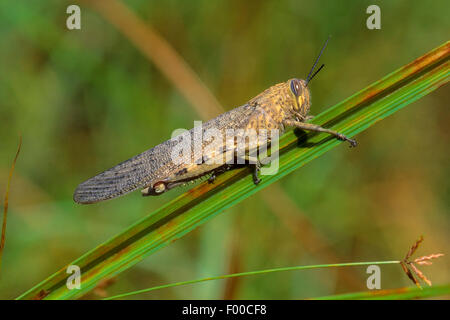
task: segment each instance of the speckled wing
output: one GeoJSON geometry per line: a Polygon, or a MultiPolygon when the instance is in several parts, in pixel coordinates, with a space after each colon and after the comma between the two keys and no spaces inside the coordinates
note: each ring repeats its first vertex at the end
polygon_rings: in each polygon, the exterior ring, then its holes
{"type": "MultiPolygon", "coordinates": [[[[93,203],[117,197],[128,193],[140,188],[144,188],[158,181],[162,181],[168,176],[181,169],[183,165],[175,165],[171,159],[171,152],[173,148],[178,142],[171,139],[152,148],[105,171],[82,183],[76,188],[73,198],[75,202],[85,204],[93,203]]],[[[220,130],[224,130],[228,128],[243,128],[256,107],[247,104],[231,110],[203,124],[203,129],[216,128],[220,130]]],[[[190,129],[192,137],[193,129],[190,129]]]]}
{"type": "Polygon", "coordinates": [[[85,204],[93,203],[113,198],[126,194],[146,185],[155,178],[155,174],[161,166],[170,161],[170,151],[177,141],[169,140],[161,144],[121,163],[97,175],[82,183],[76,188],[73,198],[75,202],[85,204]]]}

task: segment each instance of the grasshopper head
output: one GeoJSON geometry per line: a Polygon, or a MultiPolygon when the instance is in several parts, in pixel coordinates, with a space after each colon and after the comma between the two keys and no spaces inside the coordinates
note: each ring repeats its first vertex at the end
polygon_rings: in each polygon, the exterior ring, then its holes
{"type": "Polygon", "coordinates": [[[289,88],[291,94],[293,98],[293,114],[299,114],[304,117],[308,114],[311,105],[310,98],[310,91],[305,80],[294,78],[295,79],[288,80],[289,88]]]}

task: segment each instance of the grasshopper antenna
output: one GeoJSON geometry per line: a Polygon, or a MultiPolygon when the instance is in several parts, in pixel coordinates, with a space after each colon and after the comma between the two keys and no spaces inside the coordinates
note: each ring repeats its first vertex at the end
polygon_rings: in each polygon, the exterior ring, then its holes
{"type": "Polygon", "coordinates": [[[324,64],[322,64],[314,74],[312,74],[323,52],[326,47],[328,42],[331,37],[331,35],[330,35],[325,42],[318,56],[315,61],[313,66],[310,71],[306,79],[306,87],[308,84],[314,77],[324,66],[324,64]]]}

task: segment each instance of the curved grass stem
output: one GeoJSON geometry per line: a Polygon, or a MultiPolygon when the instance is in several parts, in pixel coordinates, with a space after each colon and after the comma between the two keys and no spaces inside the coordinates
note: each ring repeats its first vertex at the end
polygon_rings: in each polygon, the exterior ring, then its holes
{"type": "Polygon", "coordinates": [[[109,300],[123,298],[129,296],[145,293],[152,291],[173,287],[209,281],[216,280],[238,277],[257,275],[279,272],[302,270],[317,269],[329,268],[362,266],[373,265],[400,264],[400,261],[378,261],[374,262],[355,262],[347,263],[327,264],[323,264],[303,266],[284,267],[253,271],[229,274],[225,275],[204,278],[198,279],[167,284],[121,294],[105,298],[104,300],[109,300]]]}

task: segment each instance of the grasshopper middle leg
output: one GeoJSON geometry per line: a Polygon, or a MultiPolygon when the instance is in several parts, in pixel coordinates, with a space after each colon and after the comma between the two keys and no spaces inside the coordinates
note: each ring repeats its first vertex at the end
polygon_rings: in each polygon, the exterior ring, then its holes
{"type": "Polygon", "coordinates": [[[248,164],[252,170],[252,175],[254,184],[256,185],[260,183],[261,179],[259,178],[259,174],[261,165],[259,160],[256,156],[246,155],[242,157],[237,156],[238,162],[236,163],[243,163],[248,162],[248,164]]]}
{"type": "Polygon", "coordinates": [[[250,164],[251,167],[253,171],[252,173],[253,179],[254,184],[256,185],[260,183],[261,179],[259,177],[260,165],[259,160],[258,162],[254,164],[250,164]]]}

